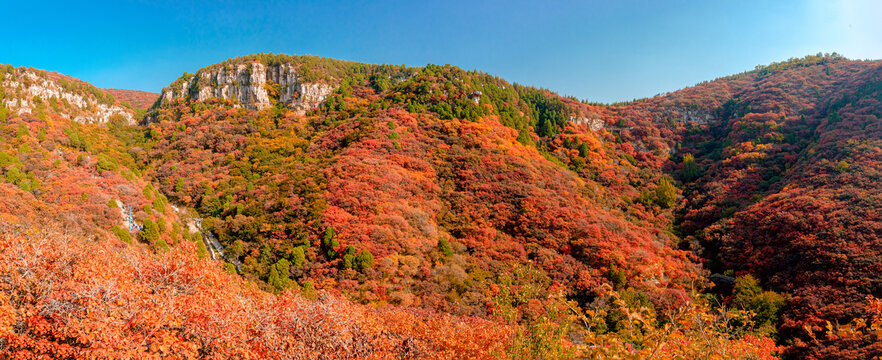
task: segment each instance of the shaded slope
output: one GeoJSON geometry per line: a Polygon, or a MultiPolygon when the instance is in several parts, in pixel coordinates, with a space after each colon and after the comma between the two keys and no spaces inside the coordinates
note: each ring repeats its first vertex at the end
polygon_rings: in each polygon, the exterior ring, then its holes
{"type": "Polygon", "coordinates": [[[827,331],[826,323],[841,324],[874,316],[867,311],[873,299],[882,296],[879,286],[879,212],[877,167],[880,115],[880,62],[858,62],[835,57],[815,56],[792,60],[626,106],[634,113],[662,125],[666,118],[683,119],[670,142],[682,154],[694,155],[695,163],[671,163],[667,170],[686,182],[683,202],[678,210],[678,228],[691,248],[703,256],[712,271],[735,270],[737,274],[756,274],[767,287],[791,296],[779,329],[785,343],[791,345],[788,355],[797,358],[865,358],[879,356],[878,337],[861,331],[845,335],[837,328],[827,331]]]}

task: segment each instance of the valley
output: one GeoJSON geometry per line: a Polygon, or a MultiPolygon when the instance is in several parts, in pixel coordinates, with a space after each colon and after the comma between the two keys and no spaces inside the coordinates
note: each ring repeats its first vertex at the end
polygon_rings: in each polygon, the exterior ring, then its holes
{"type": "Polygon", "coordinates": [[[65,75],[11,65],[0,69],[0,351],[12,358],[470,358],[613,358],[864,359],[882,356],[882,234],[879,162],[882,158],[882,62],[850,60],[833,53],[794,58],[649,98],[614,104],[593,103],[448,65],[417,67],[367,64],[313,56],[255,54],[234,58],[187,73],[157,93],[99,88],[65,75]]]}

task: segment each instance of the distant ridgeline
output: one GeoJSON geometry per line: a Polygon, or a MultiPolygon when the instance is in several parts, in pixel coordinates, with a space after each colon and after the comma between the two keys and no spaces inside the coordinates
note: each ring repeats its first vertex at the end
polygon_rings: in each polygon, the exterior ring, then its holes
{"type": "Polygon", "coordinates": [[[485,115],[498,115],[503,124],[521,131],[522,140],[527,141],[526,129],[533,125],[542,136],[556,134],[564,127],[572,112],[558,97],[546,90],[510,84],[502,79],[475,71],[467,71],[451,66],[408,67],[403,65],[373,65],[313,56],[298,56],[267,54],[257,54],[232,59],[200,69],[196,74],[185,74],[163,90],[154,108],[164,107],[179,101],[216,101],[230,105],[260,110],[278,106],[301,110],[314,109],[341,86],[343,94],[355,84],[365,81],[378,93],[384,94],[394,103],[406,105],[412,112],[433,111],[444,119],[461,118],[474,121],[485,115]]]}

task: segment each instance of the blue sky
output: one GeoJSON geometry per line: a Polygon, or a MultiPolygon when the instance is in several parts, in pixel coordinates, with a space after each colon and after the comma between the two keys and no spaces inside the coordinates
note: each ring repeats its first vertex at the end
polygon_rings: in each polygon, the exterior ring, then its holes
{"type": "Polygon", "coordinates": [[[0,46],[0,62],[58,71],[90,82],[98,86],[157,91],[183,74],[231,57],[260,52],[317,55],[364,62],[416,65],[447,64],[484,71],[518,83],[539,86],[582,99],[609,102],[651,96],[772,62],[819,52],[837,52],[853,59],[882,59],[882,2],[876,0],[786,1],[455,1],[270,1],[179,1],[12,2],[3,5],[5,15],[0,23],[4,40],[0,46]]]}

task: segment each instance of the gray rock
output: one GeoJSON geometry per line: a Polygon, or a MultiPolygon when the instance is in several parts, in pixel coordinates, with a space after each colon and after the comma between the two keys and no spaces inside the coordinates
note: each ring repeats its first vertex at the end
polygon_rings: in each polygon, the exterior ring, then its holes
{"type": "Polygon", "coordinates": [[[180,87],[169,87],[163,90],[161,97],[163,106],[177,99],[194,99],[200,101],[213,99],[232,100],[238,106],[256,110],[262,110],[273,106],[268,91],[269,84],[277,84],[279,88],[279,102],[294,109],[305,110],[317,107],[336,87],[320,82],[304,82],[292,64],[279,64],[267,66],[260,63],[247,63],[200,70],[192,80],[183,82],[180,87]]]}
{"type": "Polygon", "coordinates": [[[33,112],[36,105],[32,102],[35,97],[39,98],[46,105],[52,98],[69,103],[76,110],[58,114],[81,123],[106,123],[112,116],[121,115],[129,125],[135,124],[133,111],[114,104],[103,104],[93,95],[89,93],[75,93],[61,87],[58,83],[31,70],[18,70],[14,76],[7,76],[2,83],[7,95],[3,105],[12,112],[20,114],[33,112]]]}

